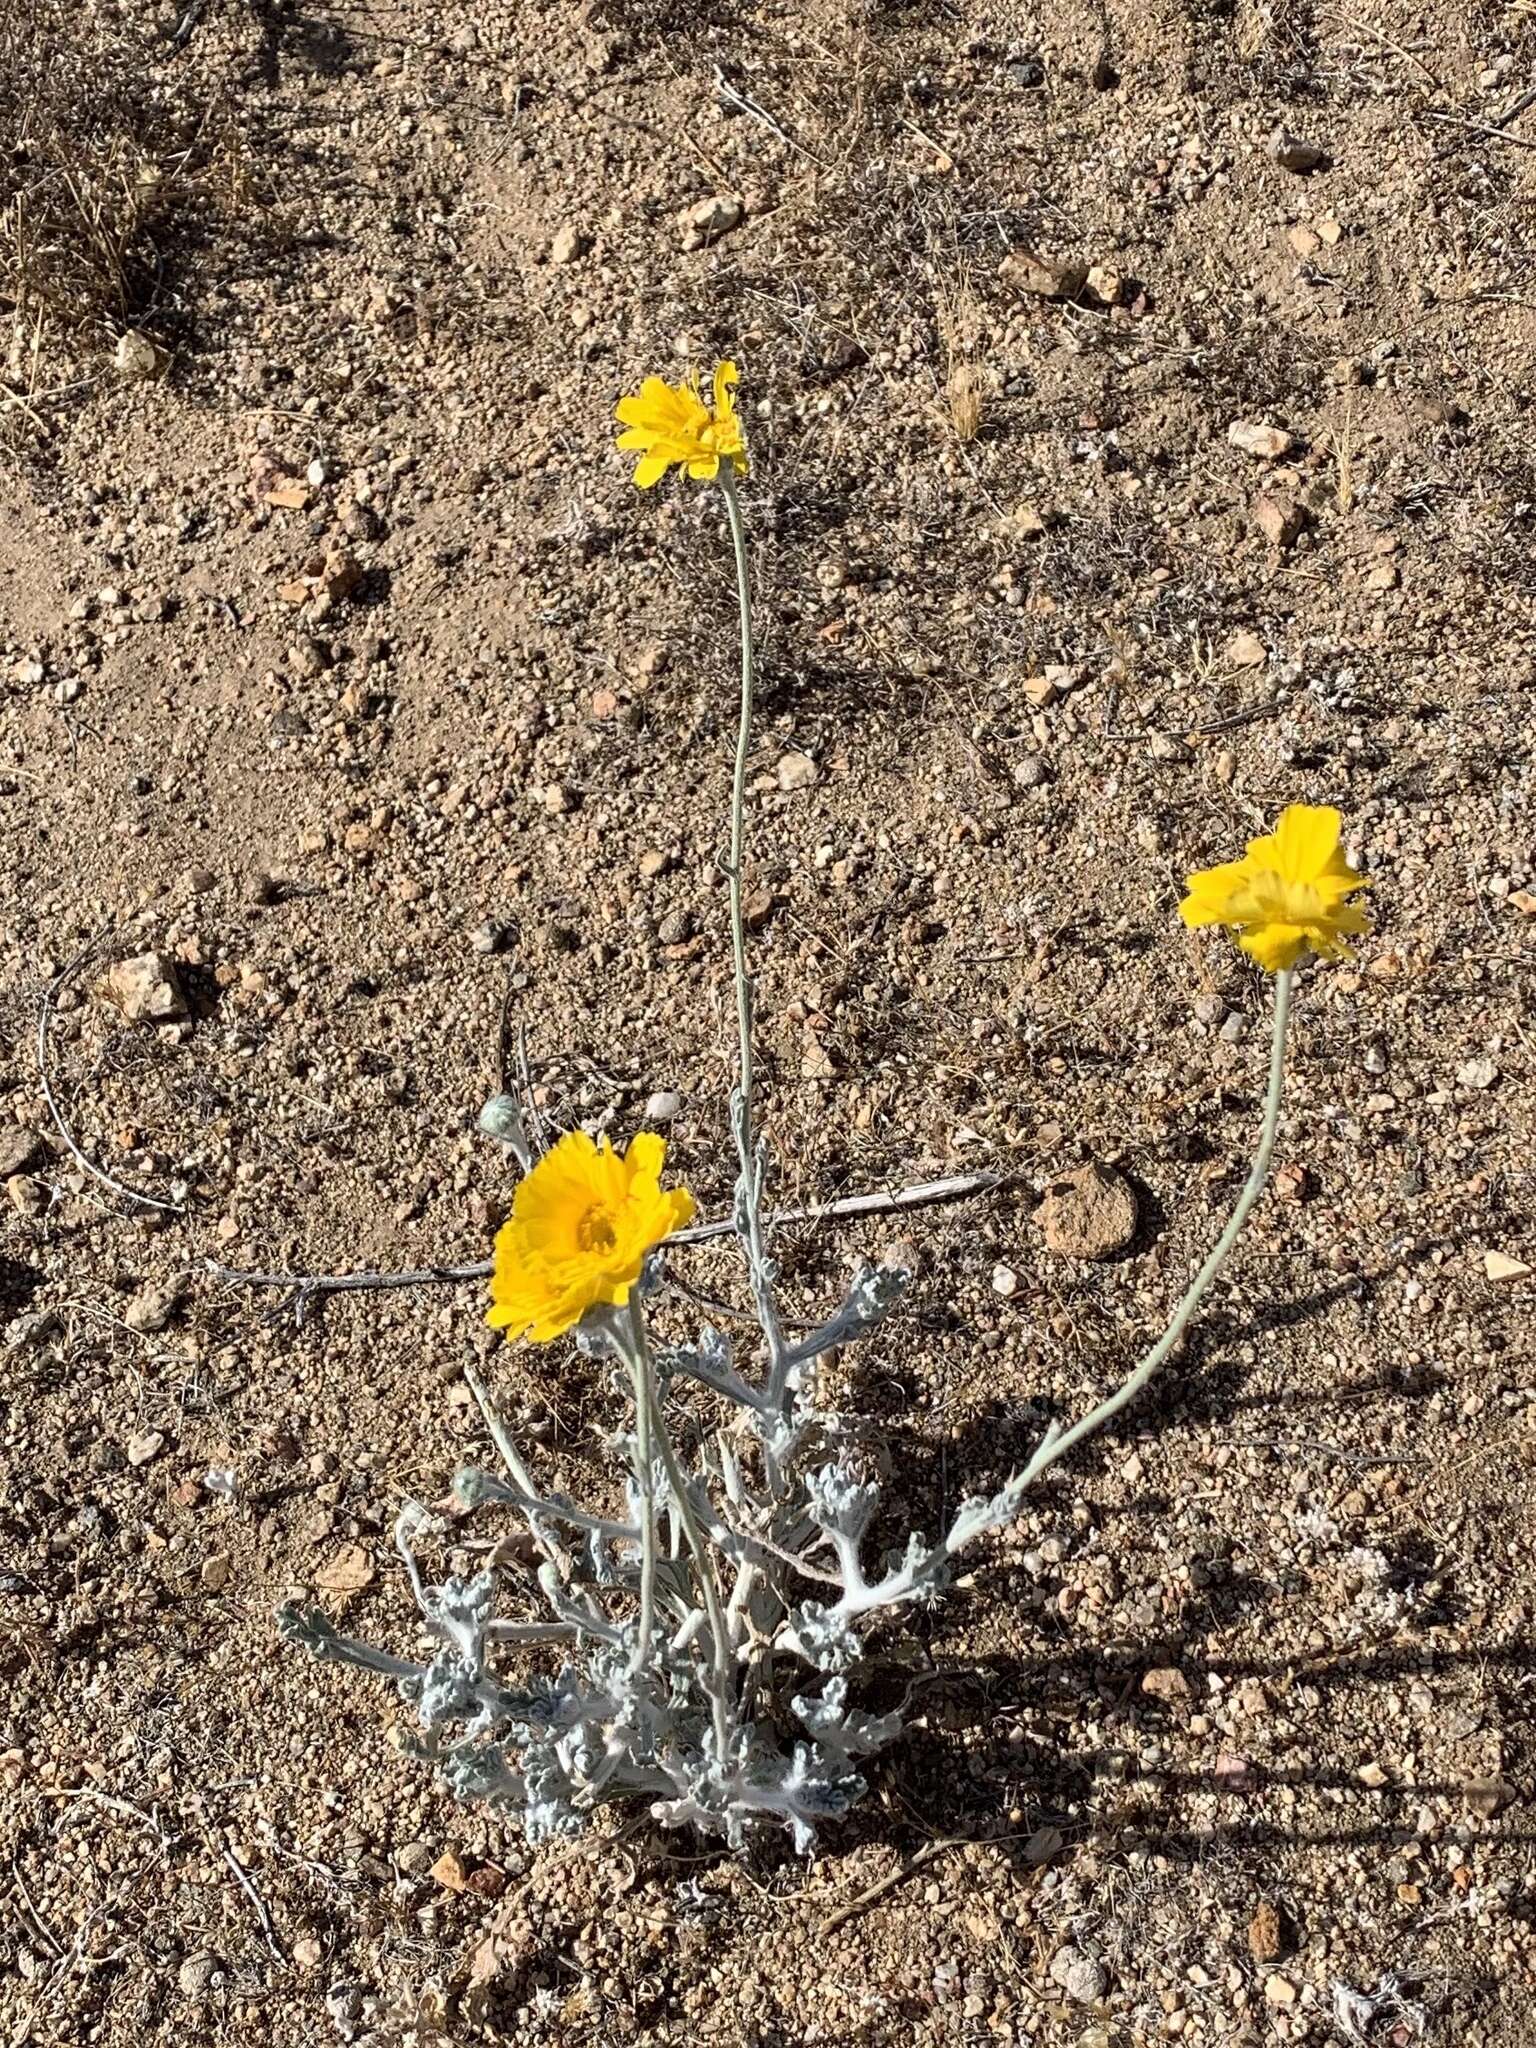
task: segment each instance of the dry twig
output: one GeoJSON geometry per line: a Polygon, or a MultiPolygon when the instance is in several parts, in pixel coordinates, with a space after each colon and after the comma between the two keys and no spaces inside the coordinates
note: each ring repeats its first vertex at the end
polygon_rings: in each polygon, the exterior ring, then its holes
{"type": "Polygon", "coordinates": [[[276,1961],[286,1964],[288,1957],[277,1936],[269,1910],[250,1877],[227,1844],[219,1839],[218,1845],[223,1860],[233,1873],[240,1887],[250,1902],[257,1918],[267,1949],[276,1961]]]}
{"type": "MultiPolygon", "coordinates": [[[[295,1296],[295,1317],[302,1324],[314,1302],[338,1293],[388,1291],[434,1284],[455,1284],[483,1280],[493,1272],[490,1260],[388,1273],[365,1270],[326,1274],[242,1271],[208,1260],[205,1269],[215,1278],[244,1287],[291,1290],[295,1296]]],[[[896,1214],[989,1193],[1009,1184],[1009,1175],[988,1171],[919,1184],[889,1193],[875,1193],[842,1198],[814,1208],[799,1208],[776,1212],[767,1221],[774,1226],[862,1216],[896,1214]]],[[[732,1234],[737,1226],[730,1218],[683,1229],[664,1241],[663,1249],[686,1247],[732,1234]]]]}
{"type": "Polygon", "coordinates": [[[832,1933],[907,1880],[944,1852],[982,1838],[967,1836],[951,1836],[937,1839],[926,1844],[895,1869],[860,1892],[820,1923],[817,1932],[820,1937],[832,1933]]]}

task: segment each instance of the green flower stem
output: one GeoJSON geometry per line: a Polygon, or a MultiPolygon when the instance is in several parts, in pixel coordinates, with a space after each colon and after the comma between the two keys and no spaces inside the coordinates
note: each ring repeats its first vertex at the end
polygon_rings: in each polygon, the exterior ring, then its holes
{"type": "Polygon", "coordinates": [[[718,473],[732,539],[739,608],[741,682],[739,715],[731,798],[728,867],[733,964],[738,1027],[738,1086],[734,1119],[741,1167],[747,1249],[771,1360],[771,1374],[776,1385],[785,1346],[770,1288],[757,1181],[753,1119],[754,1070],[752,1045],[753,999],[747,961],[744,904],[745,795],[755,689],[755,665],[747,540],[734,472],[727,462],[718,473]]]}
{"type": "Polygon", "coordinates": [[[731,798],[729,868],[730,904],[739,1040],[739,1083],[742,1102],[741,1118],[749,1149],[751,1138],[751,1101],[753,1084],[751,988],[747,973],[743,873],[745,784],[749,757],[755,683],[755,668],[747,545],[744,523],[732,468],[726,463],[719,474],[732,539],[739,608],[741,680],[739,716],[731,798]]]}
{"type": "MultiPolygon", "coordinates": [[[[645,1440],[648,1446],[653,1438],[670,1485],[676,1513],[691,1556],[708,1617],[712,1643],[714,1682],[710,1692],[713,1723],[723,1769],[729,1758],[730,1704],[734,1686],[735,1657],[710,1558],[689,1497],[686,1478],[679,1465],[658,1397],[648,1333],[636,1292],[632,1289],[628,1307],[628,1360],[636,1383],[637,1412],[645,1416],[645,1440]]],[[[644,1552],[642,1556],[642,1625],[645,1617],[644,1552]]],[[[654,1517],[647,1512],[647,1524],[654,1532],[654,1517]]]]}
{"type": "MultiPolygon", "coordinates": [[[[653,1471],[652,1410],[647,1371],[641,1347],[631,1347],[627,1360],[633,1382],[636,1414],[636,1473],[641,1499],[641,1566],[638,1634],[630,1664],[630,1674],[637,1677],[648,1661],[655,1627],[655,1588],[657,1557],[657,1537],[653,1471]]],[[[632,1300],[630,1323],[633,1330],[638,1317],[638,1309],[632,1300]]]]}
{"type": "Polygon", "coordinates": [[[1251,1169],[1229,1222],[1179,1304],[1165,1332],[1119,1389],[1051,1443],[1044,1463],[1030,1469],[1034,1479],[1069,1452],[1082,1439],[1098,1430],[1134,1399],[1173,1352],[1195,1312],[1224,1265],[1254,1205],[1266,1185],[1277,1132],[1282,1096],[1292,977],[1291,970],[1281,970],[1275,978],[1272,1049],[1262,1127],[1251,1169]]]}

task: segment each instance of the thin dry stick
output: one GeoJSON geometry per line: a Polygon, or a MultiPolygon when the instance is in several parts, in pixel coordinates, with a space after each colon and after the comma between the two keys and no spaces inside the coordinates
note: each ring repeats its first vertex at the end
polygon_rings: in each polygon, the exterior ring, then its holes
{"type": "MultiPolygon", "coordinates": [[[[1528,107],[1536,103],[1536,87],[1523,93],[1490,122],[1483,122],[1436,110],[1427,110],[1427,117],[1461,127],[1465,130],[1508,141],[1519,147],[1536,148],[1536,144],[1522,138],[1505,135],[1503,131],[1528,107]]],[[[1444,161],[1466,145],[1455,141],[1436,153],[1436,161],[1444,161]]]]}
{"type": "Polygon", "coordinates": [[[1212,736],[1259,721],[1275,713],[1281,708],[1282,700],[1277,695],[1256,706],[1197,724],[1163,728],[1147,727],[1135,729],[1104,731],[1097,736],[1106,741],[1140,741],[1155,736],[1181,738],[1187,735],[1212,736]]]}
{"type": "MultiPolygon", "coordinates": [[[[207,1260],[204,1267],[212,1277],[246,1287],[294,1290],[305,1304],[309,1298],[354,1291],[385,1291],[435,1284],[454,1284],[483,1280],[492,1274],[491,1261],[386,1273],[366,1270],[329,1274],[241,1271],[207,1260]]],[[[900,1190],[847,1197],[813,1208],[796,1208],[773,1213],[767,1220],[771,1226],[862,1216],[896,1214],[988,1193],[1010,1184],[1011,1177],[993,1170],[914,1185],[900,1190]]],[[[725,1219],[684,1229],[663,1241],[663,1249],[686,1247],[735,1233],[734,1221],[725,1219]]]]}
{"type": "Polygon", "coordinates": [[[954,1836],[939,1838],[926,1844],[895,1869],[860,1892],[820,1923],[817,1932],[820,1937],[830,1934],[906,1881],[942,1853],[988,1837],[954,1836]]]}
{"type": "Polygon", "coordinates": [[[806,160],[821,169],[827,168],[826,160],[804,146],[772,117],[761,105],[730,82],[717,62],[713,67],[716,92],[723,106],[745,114],[765,127],[787,146],[806,160]]]}
{"type": "MultiPolygon", "coordinates": [[[[665,1275],[666,1285],[712,1316],[756,1325],[757,1319],[754,1312],[723,1301],[686,1281],[675,1270],[667,1269],[665,1275]]],[[[786,1331],[806,1332],[820,1327],[820,1319],[807,1320],[784,1317],[781,1321],[786,1331]]]]}
{"type": "Polygon", "coordinates": [[[42,1093],[55,1125],[70,1154],[85,1173],[119,1197],[154,1210],[177,1215],[185,1213],[182,1205],[160,1200],[119,1181],[90,1159],[77,1142],[53,1093],[48,1066],[48,1037],[51,1018],[60,995],[97,947],[115,928],[109,925],[86,941],[45,991],[40,1001],[36,1047],[36,1057],[42,1093]]]}
{"type": "MultiPolygon", "coordinates": [[[[941,1837],[929,1841],[895,1870],[858,1893],[819,1925],[817,1932],[821,1935],[834,1931],[943,1853],[958,1847],[999,1845],[1030,1838],[1028,1829],[1004,1833],[941,1837]]],[[[941,1675],[956,1676],[976,1667],[958,1667],[956,1671],[941,1675]]],[[[911,1681],[914,1686],[922,1682],[920,1676],[911,1681]]]]}
{"type": "Polygon", "coordinates": [[[46,422],[34,409],[27,399],[19,393],[0,387],[0,412],[16,409],[23,413],[42,434],[46,435],[49,430],[46,422]]]}
{"type": "Polygon", "coordinates": [[[219,1840],[219,1846],[222,1858],[233,1873],[254,1910],[269,1953],[280,1963],[287,1963],[288,1957],[277,1936],[268,1907],[256,1889],[250,1877],[227,1844],[219,1840]]]}
{"type": "Polygon", "coordinates": [[[129,1819],[135,1820],[154,1831],[164,1849],[172,1849],[180,1838],[169,1834],[155,1815],[129,1801],[103,1792],[93,1786],[40,1787],[42,1797],[64,1800],[89,1802],[129,1819]]]}
{"type": "MultiPolygon", "coordinates": [[[[1484,136],[1521,149],[1536,150],[1536,140],[1508,133],[1498,127],[1451,114],[1428,110],[1426,118],[1457,126],[1470,133],[1484,136]]],[[[1458,144],[1437,153],[1438,160],[1442,160],[1458,152],[1463,145],[1458,144]]]]}
{"type": "Polygon", "coordinates": [[[1350,30],[1370,38],[1393,54],[1398,56],[1418,69],[1436,91],[1442,90],[1441,81],[1435,72],[1412,50],[1398,43],[1373,25],[1349,15],[1341,14],[1340,20],[1350,30]]]}
{"type": "Polygon", "coordinates": [[[42,1917],[25,1883],[17,1857],[13,1854],[11,1860],[12,1878],[24,1909],[21,1916],[29,1923],[35,1940],[48,1952],[51,1960],[60,1962],[66,1956],[65,1948],[42,1917]]]}

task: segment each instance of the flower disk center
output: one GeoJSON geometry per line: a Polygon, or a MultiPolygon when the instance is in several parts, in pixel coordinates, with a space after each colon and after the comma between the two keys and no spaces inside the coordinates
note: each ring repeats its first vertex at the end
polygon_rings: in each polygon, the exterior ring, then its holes
{"type": "Polygon", "coordinates": [[[585,1211],[578,1222],[576,1234],[579,1247],[583,1252],[611,1253],[616,1246],[617,1238],[610,1213],[602,1204],[594,1204],[585,1211]]]}

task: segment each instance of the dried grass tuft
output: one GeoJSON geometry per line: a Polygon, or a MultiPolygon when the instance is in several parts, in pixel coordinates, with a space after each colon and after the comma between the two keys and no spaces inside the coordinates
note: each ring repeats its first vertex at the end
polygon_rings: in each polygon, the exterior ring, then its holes
{"type": "Polygon", "coordinates": [[[154,318],[183,243],[245,201],[249,186],[242,135],[222,101],[193,90],[198,81],[167,62],[168,44],[92,0],[0,0],[0,134],[8,138],[0,164],[0,312],[12,320],[8,371],[26,383],[45,341],[88,333],[104,339],[154,318]]]}

